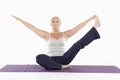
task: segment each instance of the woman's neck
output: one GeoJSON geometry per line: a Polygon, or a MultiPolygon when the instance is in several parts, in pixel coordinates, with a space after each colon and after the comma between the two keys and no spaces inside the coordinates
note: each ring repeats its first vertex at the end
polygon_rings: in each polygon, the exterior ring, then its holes
{"type": "Polygon", "coordinates": [[[56,33],[61,32],[57,29],[53,29],[52,32],[54,33],[56,33]]]}

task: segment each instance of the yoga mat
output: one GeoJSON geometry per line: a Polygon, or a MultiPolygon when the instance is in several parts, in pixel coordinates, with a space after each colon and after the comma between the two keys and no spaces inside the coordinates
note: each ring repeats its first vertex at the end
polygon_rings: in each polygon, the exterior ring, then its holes
{"type": "Polygon", "coordinates": [[[100,65],[102,66],[94,65],[72,65],[72,68],[71,69],[57,70],[47,70],[42,67],[38,65],[32,64],[34,65],[29,64],[31,65],[27,64],[29,65],[8,65],[4,66],[1,70],[0,68],[0,72],[67,72],[74,73],[72,72],[77,73],[120,73],[120,69],[115,66],[106,66],[100,65]]]}

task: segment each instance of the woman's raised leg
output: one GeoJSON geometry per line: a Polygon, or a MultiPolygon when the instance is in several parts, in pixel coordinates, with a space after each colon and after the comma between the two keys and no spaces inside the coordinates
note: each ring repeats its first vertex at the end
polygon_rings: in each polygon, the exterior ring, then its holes
{"type": "Polygon", "coordinates": [[[94,40],[101,38],[100,37],[100,36],[96,29],[97,28],[100,26],[99,18],[97,17],[95,20],[94,28],[93,26],[92,29],[88,32],[87,32],[85,36],[84,36],[79,40],[75,43],[73,45],[63,56],[62,58],[63,62],[62,60],[63,64],[68,64],[72,61],[79,51],[81,49],[82,49],[94,40]]]}

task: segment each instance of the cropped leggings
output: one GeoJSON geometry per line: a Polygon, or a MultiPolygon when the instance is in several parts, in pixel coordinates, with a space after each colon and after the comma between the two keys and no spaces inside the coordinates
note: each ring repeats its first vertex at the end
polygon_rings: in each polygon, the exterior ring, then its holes
{"type": "Polygon", "coordinates": [[[63,56],[53,56],[51,57],[44,54],[37,55],[36,58],[36,62],[43,67],[48,70],[61,70],[62,69],[62,65],[66,65],[70,63],[75,57],[80,50],[81,49],[82,49],[94,40],[100,38],[100,36],[96,29],[93,27],[92,26],[91,30],[86,33],[85,36],[82,37],[82,38],[72,45],[72,46],[69,50],[65,52],[63,56]]]}

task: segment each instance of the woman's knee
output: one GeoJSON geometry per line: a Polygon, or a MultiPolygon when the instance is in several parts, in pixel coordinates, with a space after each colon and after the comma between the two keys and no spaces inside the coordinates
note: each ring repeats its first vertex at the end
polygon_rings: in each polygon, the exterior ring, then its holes
{"type": "Polygon", "coordinates": [[[39,61],[45,58],[47,55],[43,54],[38,55],[36,57],[36,61],[39,61]]]}

